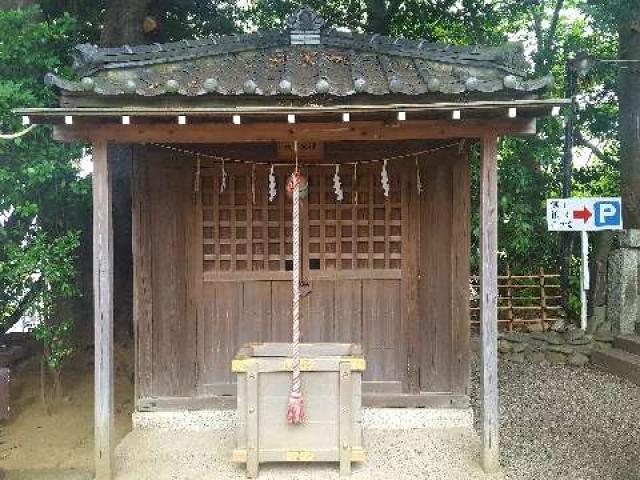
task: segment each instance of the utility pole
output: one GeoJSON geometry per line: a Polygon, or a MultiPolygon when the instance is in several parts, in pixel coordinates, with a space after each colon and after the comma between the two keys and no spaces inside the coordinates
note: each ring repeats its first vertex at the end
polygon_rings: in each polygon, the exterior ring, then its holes
{"type": "MultiPolygon", "coordinates": [[[[563,154],[562,197],[567,198],[571,197],[572,191],[573,155],[574,140],[575,98],[577,87],[577,75],[574,58],[568,58],[565,65],[565,97],[571,100],[571,106],[565,117],[563,154]]],[[[569,283],[571,264],[573,239],[572,232],[561,232],[560,265],[560,276],[562,303],[565,312],[568,312],[569,302],[569,283]]]]}

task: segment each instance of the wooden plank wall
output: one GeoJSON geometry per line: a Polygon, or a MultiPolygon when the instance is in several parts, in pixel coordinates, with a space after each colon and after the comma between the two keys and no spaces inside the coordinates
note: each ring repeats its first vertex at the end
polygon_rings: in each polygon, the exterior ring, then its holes
{"type": "Polygon", "coordinates": [[[142,153],[135,161],[133,186],[135,255],[134,270],[135,298],[135,320],[137,332],[137,373],[139,398],[151,396],[193,396],[196,376],[196,298],[197,290],[194,280],[197,267],[194,261],[194,242],[189,241],[196,236],[193,221],[192,179],[191,168],[184,168],[184,164],[166,155],[151,155],[142,153]]]}
{"type": "MultiPolygon", "coordinates": [[[[401,279],[371,279],[345,280],[311,280],[313,293],[302,301],[302,342],[361,342],[367,354],[368,367],[365,379],[376,383],[376,387],[394,391],[401,391],[404,373],[403,352],[404,335],[402,307],[400,293],[401,279]]],[[[239,281],[205,282],[203,289],[202,307],[198,322],[199,379],[198,392],[203,394],[226,393],[235,379],[229,369],[230,360],[242,344],[249,342],[289,341],[291,334],[291,303],[290,282],[281,280],[248,280],[239,281]]]]}
{"type": "MultiPolygon", "coordinates": [[[[193,194],[194,158],[157,151],[141,153],[134,166],[135,319],[137,338],[137,397],[190,397],[235,392],[229,364],[238,347],[245,342],[289,341],[291,325],[291,288],[287,272],[261,272],[258,278],[216,280],[203,274],[202,212],[193,194]]],[[[468,393],[468,304],[469,168],[465,152],[461,155],[455,147],[419,161],[424,192],[402,207],[402,251],[417,258],[407,271],[406,256],[402,257],[403,270],[346,270],[342,272],[306,271],[314,293],[303,301],[303,340],[311,342],[331,341],[362,342],[369,365],[364,377],[369,391],[396,392],[408,390],[407,359],[412,338],[414,387],[426,392],[468,393]],[[418,297],[415,312],[408,310],[406,300],[418,297]],[[420,248],[409,248],[408,242],[420,239],[420,248]],[[406,287],[412,278],[417,278],[415,290],[406,287]]],[[[412,142],[400,148],[387,145],[327,145],[326,154],[329,158],[367,159],[404,150],[416,151],[420,144],[412,142]]],[[[407,160],[402,182],[408,192],[415,190],[416,166],[412,158],[407,160]]],[[[234,151],[235,157],[260,159],[260,149],[252,145],[244,156],[234,151]]],[[[257,206],[266,210],[260,198],[265,192],[261,181],[256,188],[257,206]]]]}
{"type": "Polygon", "coordinates": [[[430,392],[468,394],[469,370],[469,321],[468,303],[470,204],[470,169],[466,151],[460,152],[448,150],[448,161],[437,158],[425,162],[421,171],[425,191],[420,199],[421,249],[419,260],[419,328],[421,333],[420,390],[430,392]]]}

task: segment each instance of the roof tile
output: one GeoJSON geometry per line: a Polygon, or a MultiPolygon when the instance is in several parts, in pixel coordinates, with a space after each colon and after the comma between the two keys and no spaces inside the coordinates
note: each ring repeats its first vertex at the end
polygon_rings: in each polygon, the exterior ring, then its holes
{"type": "Polygon", "coordinates": [[[357,94],[423,96],[429,94],[460,94],[466,92],[494,93],[502,90],[521,95],[546,89],[553,83],[550,77],[528,79],[527,65],[521,45],[509,44],[499,47],[455,47],[424,41],[340,31],[323,27],[324,21],[309,9],[304,9],[289,20],[290,30],[283,32],[258,32],[241,35],[119,48],[100,48],[90,45],[79,45],[74,52],[74,65],[83,79],[77,83],[49,74],[45,81],[67,92],[90,92],[95,95],[110,96],[135,94],[141,96],[173,95],[188,96],[212,95],[293,96],[305,97],[320,94],[339,97],[357,94]],[[319,34],[319,44],[299,45],[290,37],[319,34]],[[303,25],[312,26],[312,30],[301,30],[303,25]]]}

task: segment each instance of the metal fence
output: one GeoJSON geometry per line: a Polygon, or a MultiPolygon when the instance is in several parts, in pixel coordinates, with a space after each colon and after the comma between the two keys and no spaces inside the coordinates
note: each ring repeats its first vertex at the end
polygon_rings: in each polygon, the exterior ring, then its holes
{"type": "MultiPolygon", "coordinates": [[[[506,273],[498,277],[498,320],[500,329],[509,331],[534,326],[546,329],[564,315],[560,292],[559,273],[546,273],[542,267],[537,275],[513,275],[508,267],[506,273]]],[[[479,305],[480,293],[479,276],[471,276],[470,281],[470,309],[472,326],[477,328],[479,324],[479,305]]]]}

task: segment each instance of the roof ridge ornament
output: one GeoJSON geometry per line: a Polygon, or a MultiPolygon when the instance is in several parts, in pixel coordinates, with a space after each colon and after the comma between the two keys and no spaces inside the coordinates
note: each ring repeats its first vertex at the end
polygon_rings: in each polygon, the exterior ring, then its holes
{"type": "Polygon", "coordinates": [[[320,31],[325,24],[325,21],[316,11],[309,7],[303,7],[291,15],[287,19],[287,26],[290,33],[290,41],[291,45],[316,45],[320,44],[320,31]]]}

